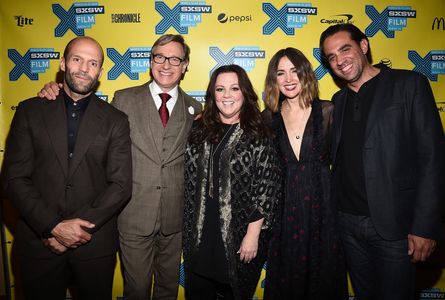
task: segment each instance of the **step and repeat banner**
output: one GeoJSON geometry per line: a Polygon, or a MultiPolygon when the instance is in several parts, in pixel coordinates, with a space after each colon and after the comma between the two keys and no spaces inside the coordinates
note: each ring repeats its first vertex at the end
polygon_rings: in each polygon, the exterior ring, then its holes
{"type": "MultiPolygon", "coordinates": [[[[268,61],[277,50],[291,46],[301,49],[311,62],[320,84],[320,97],[328,100],[338,89],[327,69],[322,66],[318,45],[320,33],[330,25],[341,23],[353,23],[363,30],[370,39],[374,63],[382,62],[391,67],[414,70],[424,74],[430,81],[443,122],[445,117],[445,1],[441,0],[345,0],[341,1],[319,0],[304,2],[290,2],[274,0],[208,0],[204,1],[100,0],[94,2],[11,0],[1,0],[0,8],[0,164],[3,158],[6,137],[17,103],[36,94],[45,83],[56,80],[61,56],[67,42],[76,36],[91,36],[100,42],[105,52],[104,71],[97,93],[104,101],[111,102],[115,90],[142,84],[150,79],[149,58],[152,44],[159,36],[167,33],[182,34],[191,48],[191,58],[189,67],[181,86],[190,95],[203,102],[209,75],[219,66],[232,63],[240,65],[248,72],[258,94],[262,95],[268,61]]],[[[445,299],[445,256],[436,253],[430,262],[420,267],[419,299],[445,299]]],[[[5,277],[7,291],[12,299],[18,299],[18,293],[15,289],[14,266],[12,248],[15,212],[7,201],[3,201],[2,244],[6,270],[5,277]]],[[[116,269],[113,299],[120,299],[122,295],[122,276],[118,265],[116,269]]],[[[264,271],[255,294],[256,299],[262,299],[264,271]]],[[[179,299],[183,299],[183,273],[181,269],[179,299]]]]}

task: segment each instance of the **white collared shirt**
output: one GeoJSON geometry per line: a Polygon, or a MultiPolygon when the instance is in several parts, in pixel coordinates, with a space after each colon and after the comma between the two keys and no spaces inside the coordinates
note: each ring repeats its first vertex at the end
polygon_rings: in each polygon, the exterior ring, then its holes
{"type": "MultiPolygon", "coordinates": [[[[160,93],[164,93],[157,83],[153,80],[149,85],[150,92],[155,103],[157,109],[158,111],[162,103],[162,101],[159,95],[160,93]]],[[[176,85],[173,89],[167,92],[167,93],[172,97],[168,100],[166,105],[170,115],[172,115],[171,114],[176,103],[178,98],[178,85],[176,85]]]]}

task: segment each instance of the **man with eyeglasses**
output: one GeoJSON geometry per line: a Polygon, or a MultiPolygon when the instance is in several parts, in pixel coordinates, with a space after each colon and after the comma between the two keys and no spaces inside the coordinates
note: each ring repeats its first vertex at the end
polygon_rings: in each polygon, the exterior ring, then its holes
{"type": "Polygon", "coordinates": [[[183,157],[186,141],[195,116],[201,111],[201,104],[188,95],[178,86],[188,67],[190,50],[181,35],[166,34],[160,37],[154,44],[151,51],[151,71],[152,81],[139,86],[117,91],[112,102],[114,106],[127,114],[130,122],[132,144],[133,170],[133,197],[120,215],[118,221],[120,237],[121,256],[124,278],[124,295],[127,300],[136,299],[150,299],[150,295],[155,299],[177,299],[181,250],[184,183],[183,157]],[[151,292],[153,276],[154,278],[153,292],[151,292]]]}
{"type": "MultiPolygon", "coordinates": [[[[124,296],[126,300],[155,299],[177,299],[179,278],[179,271],[181,252],[184,191],[184,155],[186,142],[194,119],[200,112],[202,108],[201,104],[188,95],[178,86],[188,68],[190,49],[181,35],[166,34],[160,37],[154,44],[151,50],[151,81],[142,85],[117,91],[111,104],[128,115],[130,126],[130,134],[132,143],[133,179],[133,191],[131,200],[118,217],[120,252],[124,278],[124,296]]],[[[57,84],[49,83],[40,91],[39,96],[54,99],[58,92],[57,84]]]]}

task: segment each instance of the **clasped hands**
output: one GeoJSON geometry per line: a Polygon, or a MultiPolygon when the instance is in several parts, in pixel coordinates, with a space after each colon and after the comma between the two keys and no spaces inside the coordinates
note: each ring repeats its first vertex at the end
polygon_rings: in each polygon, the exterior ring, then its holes
{"type": "Polygon", "coordinates": [[[95,227],[95,225],[88,221],[77,218],[75,219],[65,220],[59,223],[55,226],[51,232],[51,234],[54,236],[47,239],[43,239],[43,244],[47,247],[53,252],[57,254],[61,254],[65,252],[69,249],[74,249],[84,244],[90,242],[92,235],[85,230],[86,228],[91,229],[95,227]]]}

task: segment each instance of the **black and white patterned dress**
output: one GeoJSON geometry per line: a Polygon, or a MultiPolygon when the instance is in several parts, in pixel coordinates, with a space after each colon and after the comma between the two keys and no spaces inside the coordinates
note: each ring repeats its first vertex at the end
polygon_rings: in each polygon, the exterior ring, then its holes
{"type": "MultiPolygon", "coordinates": [[[[218,217],[217,228],[213,226],[210,230],[217,233],[221,241],[219,249],[215,251],[215,259],[221,260],[219,253],[225,254],[225,261],[207,265],[210,269],[216,265],[221,264],[226,268],[228,280],[232,288],[235,299],[243,300],[252,298],[260,276],[261,271],[267,255],[267,247],[275,208],[280,192],[280,183],[281,179],[277,155],[271,139],[252,140],[248,138],[238,124],[229,135],[219,157],[219,168],[215,171],[218,178],[218,191],[213,194],[217,201],[217,208],[216,213],[218,217]],[[237,253],[253,214],[259,214],[264,218],[262,229],[260,236],[257,256],[248,264],[241,262],[237,253]]],[[[205,222],[208,197],[209,163],[212,152],[212,144],[206,142],[199,144],[188,143],[185,156],[185,198],[183,244],[183,252],[186,282],[185,286],[186,292],[196,267],[200,265],[200,272],[203,272],[199,259],[208,259],[208,244],[213,242],[205,232],[208,228],[203,228],[209,223],[205,222]],[[202,255],[203,248],[206,254],[202,255]]]]}

